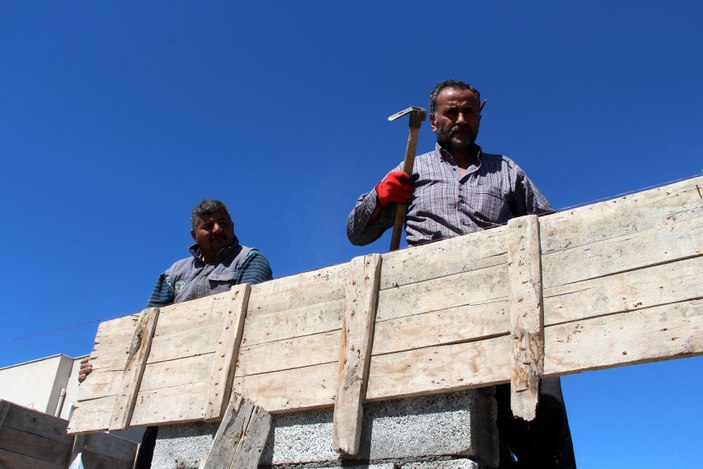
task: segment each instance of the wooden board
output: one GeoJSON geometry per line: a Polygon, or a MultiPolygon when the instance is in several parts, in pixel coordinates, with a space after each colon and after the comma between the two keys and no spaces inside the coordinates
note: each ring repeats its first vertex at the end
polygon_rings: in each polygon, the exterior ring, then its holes
{"type": "Polygon", "coordinates": [[[5,401],[0,399],[0,420],[0,468],[11,468],[65,469],[75,455],[82,451],[85,467],[106,467],[118,469],[132,469],[138,445],[133,442],[101,432],[89,435],[71,436],[67,434],[68,421],[63,419],[5,401]]]}
{"type": "MultiPolygon", "coordinates": [[[[520,314],[514,303],[528,298],[534,311],[536,302],[542,301],[544,334],[544,376],[554,376],[593,369],[701,354],[700,303],[703,293],[703,177],[537,219],[539,246],[529,250],[542,253],[531,265],[541,264],[541,288],[521,293],[512,283],[525,280],[510,271],[508,240],[516,233],[511,225],[383,255],[367,389],[361,400],[379,400],[464,389],[511,381],[514,343],[509,312],[520,314]]],[[[251,286],[231,388],[270,412],[288,412],[334,405],[339,386],[338,365],[342,335],[346,284],[354,273],[347,263],[251,286]]],[[[209,397],[214,382],[223,383],[213,373],[221,356],[215,344],[236,341],[222,329],[227,308],[217,306],[228,293],[162,308],[130,425],[143,425],[217,418],[209,397]]],[[[100,429],[112,411],[122,375],[134,320],[130,316],[100,327],[93,355],[95,372],[81,388],[81,399],[70,428],[82,431],[100,429]]]]}
{"type": "Polygon", "coordinates": [[[363,405],[365,400],[374,330],[381,266],[381,256],[377,254],[354,258],[350,266],[350,276],[347,284],[345,310],[340,343],[338,385],[333,416],[333,445],[336,451],[351,455],[358,455],[362,427],[363,405]]]}

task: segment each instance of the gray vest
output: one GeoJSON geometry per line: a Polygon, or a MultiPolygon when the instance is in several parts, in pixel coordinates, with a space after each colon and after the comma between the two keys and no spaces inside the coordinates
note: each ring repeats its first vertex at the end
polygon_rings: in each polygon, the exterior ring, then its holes
{"type": "Polygon", "coordinates": [[[221,257],[215,264],[207,264],[195,256],[178,261],[168,270],[168,276],[175,293],[174,304],[230,290],[231,286],[237,284],[240,268],[253,248],[235,244],[221,250],[221,257]]]}

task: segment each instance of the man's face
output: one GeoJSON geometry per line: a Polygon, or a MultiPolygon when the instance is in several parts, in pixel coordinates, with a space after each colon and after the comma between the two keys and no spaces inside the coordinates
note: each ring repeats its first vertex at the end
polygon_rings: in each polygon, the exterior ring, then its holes
{"type": "Polygon", "coordinates": [[[442,90],[437,98],[435,114],[430,114],[430,123],[440,145],[448,151],[469,149],[475,141],[478,134],[480,121],[480,104],[478,98],[468,89],[448,87],[442,90]]]}
{"type": "Polygon", "coordinates": [[[211,214],[207,214],[200,217],[197,226],[190,231],[193,238],[198,245],[205,261],[209,262],[215,258],[218,251],[233,242],[234,238],[234,228],[233,223],[229,215],[224,211],[218,211],[211,214]]]}

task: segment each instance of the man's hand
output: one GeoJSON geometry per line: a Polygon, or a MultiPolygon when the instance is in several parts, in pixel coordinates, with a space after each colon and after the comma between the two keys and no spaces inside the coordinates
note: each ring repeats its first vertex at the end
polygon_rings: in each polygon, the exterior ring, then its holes
{"type": "Polygon", "coordinates": [[[89,358],[88,357],[81,360],[78,378],[79,383],[82,383],[92,371],[92,366],[89,362],[89,358]]]}
{"type": "Polygon", "coordinates": [[[414,188],[411,182],[411,176],[403,171],[393,171],[388,174],[381,182],[376,185],[376,190],[379,206],[384,207],[391,203],[408,203],[412,197],[414,188]]]}

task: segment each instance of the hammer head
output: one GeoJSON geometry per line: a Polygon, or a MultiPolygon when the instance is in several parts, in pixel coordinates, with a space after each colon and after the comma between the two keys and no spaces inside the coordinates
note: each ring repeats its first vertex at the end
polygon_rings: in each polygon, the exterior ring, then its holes
{"type": "Polygon", "coordinates": [[[393,121],[407,114],[411,114],[411,122],[414,121],[421,122],[425,120],[426,116],[426,109],[419,107],[409,107],[392,115],[388,117],[388,121],[393,121]]]}

